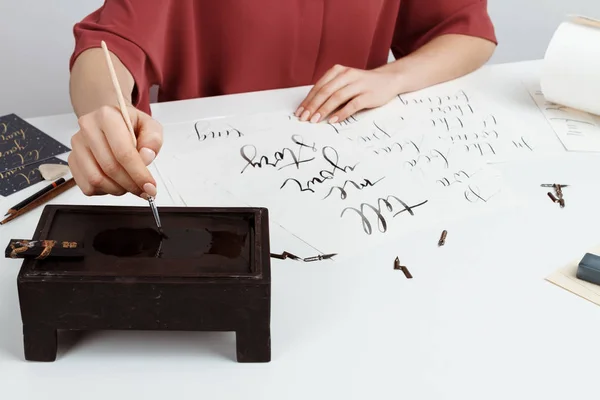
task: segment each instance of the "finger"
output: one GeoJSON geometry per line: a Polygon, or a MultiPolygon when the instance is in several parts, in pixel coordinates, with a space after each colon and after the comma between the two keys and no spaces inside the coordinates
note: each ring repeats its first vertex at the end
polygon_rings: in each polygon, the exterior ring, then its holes
{"type": "MultiPolygon", "coordinates": [[[[352,83],[341,88],[331,95],[327,100],[320,108],[315,111],[315,116],[319,115],[319,120],[323,120],[328,117],[331,113],[347,103],[348,102],[355,97],[361,94],[361,90],[358,84],[352,83]]],[[[334,116],[328,121],[332,123],[338,122],[337,121],[334,116]]]]}
{"type": "Polygon", "coordinates": [[[364,94],[355,97],[351,100],[343,107],[338,111],[333,114],[330,120],[341,121],[345,120],[352,115],[365,108],[367,108],[366,96],[364,94]]]}
{"type": "Polygon", "coordinates": [[[113,154],[115,158],[139,188],[151,196],[156,196],[156,182],[150,173],[136,148],[134,147],[131,136],[122,118],[119,113],[119,119],[113,115],[106,115],[102,118],[101,127],[113,154]]]}
{"type": "Polygon", "coordinates": [[[108,177],[118,185],[127,191],[137,195],[141,194],[141,190],[131,178],[116,159],[113,154],[104,133],[96,125],[87,128],[84,132],[85,141],[86,146],[91,152],[104,175],[108,177]]]}
{"type": "Polygon", "coordinates": [[[74,157],[71,162],[76,166],[76,172],[73,172],[73,176],[85,195],[89,196],[96,195],[102,195],[107,194],[120,195],[124,194],[126,190],[104,175],[99,166],[96,162],[90,150],[80,142],[73,143],[73,150],[70,157],[74,157]]]}
{"type": "Polygon", "coordinates": [[[76,161],[76,154],[72,151],[68,157],[68,162],[71,173],[75,182],[80,189],[85,195],[90,196],[94,194],[93,191],[88,183],[84,178],[81,170],[78,165],[76,161]]]}
{"type": "Polygon", "coordinates": [[[321,88],[323,86],[333,79],[338,75],[347,69],[347,68],[340,65],[336,65],[328,70],[315,84],[311,89],[305,98],[301,103],[295,114],[295,115],[305,122],[308,117],[308,114],[305,110],[307,104],[311,101],[314,96],[321,88]]]}
{"type": "Polygon", "coordinates": [[[306,109],[309,112],[310,122],[315,123],[320,121],[322,115],[317,111],[334,93],[352,83],[352,79],[356,77],[346,72],[340,74],[321,88],[313,97],[311,101],[307,104],[306,109]]]}
{"type": "Polygon", "coordinates": [[[137,117],[135,130],[137,133],[137,148],[145,165],[150,165],[162,148],[163,140],[163,129],[161,124],[149,115],[140,111],[137,111],[137,117]]]}

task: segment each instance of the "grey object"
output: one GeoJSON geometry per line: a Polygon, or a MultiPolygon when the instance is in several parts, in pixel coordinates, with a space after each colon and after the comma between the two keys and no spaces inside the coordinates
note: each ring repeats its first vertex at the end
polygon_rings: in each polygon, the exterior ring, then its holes
{"type": "Polygon", "coordinates": [[[579,263],[576,275],[577,278],[595,284],[600,285],[600,256],[590,253],[586,253],[579,263]]]}

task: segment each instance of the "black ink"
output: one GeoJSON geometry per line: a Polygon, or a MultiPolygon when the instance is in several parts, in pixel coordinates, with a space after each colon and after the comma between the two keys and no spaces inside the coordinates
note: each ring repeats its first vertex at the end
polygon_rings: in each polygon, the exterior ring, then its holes
{"type": "Polygon", "coordinates": [[[519,142],[515,141],[513,141],[514,146],[517,148],[526,148],[530,150],[530,151],[534,151],[532,147],[529,145],[525,139],[526,138],[521,137],[521,139],[519,142]]]}
{"type": "Polygon", "coordinates": [[[112,229],[100,232],[94,237],[93,244],[93,248],[97,251],[104,254],[120,257],[156,257],[159,255],[162,239],[161,235],[155,229],[145,228],[136,229],[132,228],[119,228],[117,229],[112,229]]]}
{"type": "Polygon", "coordinates": [[[332,172],[332,176],[335,172],[335,170],[339,170],[345,173],[349,171],[353,171],[356,167],[358,163],[351,166],[340,167],[338,164],[339,160],[339,155],[336,149],[330,146],[325,146],[322,150],[322,154],[324,158],[334,169],[332,172]],[[332,152],[334,153],[329,155],[326,153],[330,153],[332,152]]]}
{"type": "Polygon", "coordinates": [[[292,141],[299,146],[297,157],[292,149],[286,147],[280,151],[275,152],[273,157],[275,161],[271,161],[267,156],[261,156],[258,162],[253,161],[257,155],[257,148],[253,145],[245,145],[240,149],[240,153],[243,159],[247,161],[247,163],[241,171],[242,174],[250,165],[254,168],[261,168],[264,166],[278,167],[279,163],[285,159],[287,154],[293,161],[278,168],[278,170],[291,166],[295,166],[298,170],[300,165],[314,160],[316,158],[301,159],[301,150],[306,147],[314,151],[317,151],[315,144],[309,145],[303,142],[302,137],[298,135],[292,135],[292,141]],[[247,154],[248,150],[252,152],[252,154],[247,154]]]}
{"type": "MultiPolygon", "coordinates": [[[[433,119],[431,120],[434,127],[436,127],[439,125],[445,127],[446,131],[450,131],[454,128],[453,127],[448,119],[449,118],[443,117],[445,118],[438,118],[437,120],[433,119]]],[[[458,122],[460,126],[460,128],[464,128],[464,124],[461,118],[459,117],[454,117],[458,122]]]]}
{"type": "Polygon", "coordinates": [[[425,204],[426,202],[427,204],[427,200],[415,205],[411,206],[409,206],[401,200],[399,199],[397,199],[405,208],[399,211],[392,216],[395,217],[400,214],[404,212],[408,212],[410,215],[414,216],[414,214],[413,209],[420,206],[425,204]]]}
{"type": "Polygon", "coordinates": [[[323,157],[329,164],[333,166],[333,170],[321,170],[318,177],[314,177],[307,181],[305,188],[297,179],[291,178],[287,178],[282,184],[280,188],[281,189],[289,182],[295,182],[299,187],[301,192],[306,191],[315,192],[310,187],[311,185],[320,184],[327,180],[333,179],[335,175],[336,170],[340,170],[344,173],[354,170],[358,164],[351,166],[340,167],[338,164],[339,160],[339,155],[334,147],[326,146],[322,150],[323,157]],[[327,154],[333,152],[333,154],[329,155],[327,154]]]}
{"type": "Polygon", "coordinates": [[[492,117],[491,118],[493,123],[493,125],[497,125],[497,121],[495,116],[493,115],[491,115],[485,118],[483,122],[484,126],[484,128],[487,128],[488,126],[488,118],[492,117]]]}
{"type": "Polygon", "coordinates": [[[484,154],[488,154],[488,151],[495,155],[496,153],[494,148],[491,143],[485,142],[480,142],[482,143],[477,143],[466,145],[465,146],[465,147],[469,153],[472,149],[479,152],[482,157],[484,154]],[[483,149],[487,147],[487,150],[483,149]]]}
{"type": "Polygon", "coordinates": [[[374,120],[373,122],[374,126],[380,131],[383,133],[389,138],[391,137],[388,133],[379,127],[375,122],[374,120]]]}
{"type": "Polygon", "coordinates": [[[384,198],[378,198],[376,206],[366,203],[362,203],[358,209],[353,207],[346,207],[341,213],[340,217],[343,217],[346,211],[349,210],[356,212],[361,219],[362,226],[365,233],[369,235],[372,234],[372,228],[371,223],[364,213],[370,209],[375,215],[377,219],[378,228],[380,232],[385,233],[387,230],[387,222],[382,213],[382,204],[386,208],[389,213],[395,211],[390,199],[395,200],[405,208],[395,213],[392,217],[394,217],[405,211],[414,216],[413,209],[425,204],[429,201],[427,200],[413,206],[409,206],[404,202],[395,196],[391,195],[384,198]]]}
{"type": "MultiPolygon", "coordinates": [[[[442,114],[450,114],[454,111],[457,111],[460,116],[465,116],[466,112],[462,105],[449,105],[444,107],[440,106],[436,107],[432,107],[429,109],[431,114],[438,112],[442,114]]],[[[471,114],[475,113],[474,112],[471,106],[467,105],[468,109],[469,109],[471,114]]]]}
{"type": "Polygon", "coordinates": [[[199,257],[205,255],[216,255],[232,259],[241,257],[244,246],[246,246],[249,239],[247,233],[242,234],[226,230],[194,229],[189,228],[168,230],[168,238],[163,238],[157,230],[149,228],[126,228],[122,227],[99,232],[94,236],[92,246],[94,250],[103,254],[116,257],[157,258],[170,259],[199,257]]]}
{"type": "Polygon", "coordinates": [[[212,131],[202,134],[200,132],[198,128],[198,124],[204,121],[199,121],[195,123],[194,127],[197,135],[198,141],[204,141],[210,138],[215,139],[223,137],[228,137],[232,134],[237,134],[237,138],[244,136],[242,132],[235,128],[224,130],[226,131],[212,131]]]}
{"type": "Polygon", "coordinates": [[[486,202],[490,200],[495,194],[486,198],[484,198],[482,194],[480,192],[479,188],[476,186],[469,185],[467,190],[464,191],[465,199],[470,202],[473,203],[480,201],[486,202]]]}
{"type": "Polygon", "coordinates": [[[414,168],[415,167],[425,161],[429,164],[437,159],[443,160],[443,164],[445,168],[449,168],[449,162],[447,158],[443,153],[436,149],[432,149],[428,154],[420,154],[415,158],[411,160],[404,162],[414,168]]]}
{"type": "Polygon", "coordinates": [[[437,136],[441,139],[450,140],[454,143],[455,142],[468,141],[474,141],[482,139],[499,139],[499,133],[495,130],[490,131],[486,130],[482,130],[484,131],[463,134],[453,135],[443,137],[441,136],[437,136]]]}
{"type": "Polygon", "coordinates": [[[347,197],[347,193],[345,189],[347,184],[354,186],[357,190],[361,190],[367,187],[372,187],[386,177],[382,177],[372,183],[369,179],[363,179],[363,183],[357,183],[352,180],[346,180],[342,186],[335,186],[331,187],[329,193],[322,199],[325,199],[330,196],[335,189],[340,190],[340,199],[345,200],[347,197]]]}
{"type": "Polygon", "coordinates": [[[380,154],[381,152],[390,153],[394,150],[394,147],[397,147],[401,153],[403,151],[403,147],[400,143],[396,142],[395,142],[390,146],[388,146],[373,150],[374,153],[376,154],[380,154]]]}
{"type": "Polygon", "coordinates": [[[443,178],[436,181],[440,183],[445,187],[449,186],[455,183],[463,183],[460,179],[462,175],[463,176],[470,179],[470,175],[466,172],[463,170],[461,170],[453,174],[453,180],[451,181],[447,178],[443,178]]]}
{"type": "Polygon", "coordinates": [[[339,122],[333,124],[328,122],[329,127],[330,125],[339,135],[339,129],[335,126],[341,127],[345,126],[358,122],[358,121],[353,114],[351,116],[339,122]]]}
{"type": "MultiPolygon", "coordinates": [[[[280,187],[280,191],[289,182],[294,182],[298,185],[299,189],[301,192],[308,191],[314,193],[314,190],[309,187],[309,183],[314,183],[314,180],[318,178],[313,178],[311,181],[307,182],[307,186],[303,187],[302,185],[297,179],[293,178],[287,178],[282,184],[280,187]]],[[[322,183],[322,180],[321,182],[318,183],[322,183]]]]}

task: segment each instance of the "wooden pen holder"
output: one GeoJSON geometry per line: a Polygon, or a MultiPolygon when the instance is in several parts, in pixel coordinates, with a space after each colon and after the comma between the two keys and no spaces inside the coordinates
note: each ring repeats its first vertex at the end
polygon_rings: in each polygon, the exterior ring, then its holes
{"type": "Polygon", "coordinates": [[[172,330],[195,331],[236,331],[237,362],[270,362],[270,260],[268,211],[264,208],[160,208],[160,215],[167,238],[163,239],[156,230],[153,217],[148,207],[82,206],[66,206],[48,205],[44,210],[32,240],[50,239],[58,243],[71,243],[73,254],[64,248],[60,254],[51,252],[41,259],[34,252],[28,256],[23,252],[11,256],[24,258],[18,277],[18,291],[23,327],[25,359],[35,361],[55,361],[57,352],[57,330],[172,330]]]}

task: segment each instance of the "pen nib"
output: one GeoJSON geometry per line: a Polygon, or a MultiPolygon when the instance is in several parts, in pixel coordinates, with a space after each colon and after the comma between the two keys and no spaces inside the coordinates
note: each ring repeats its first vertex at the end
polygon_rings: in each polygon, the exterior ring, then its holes
{"type": "Polygon", "coordinates": [[[168,237],[164,232],[162,228],[163,227],[158,227],[158,231],[162,238],[167,239],[168,237]]]}
{"type": "Polygon", "coordinates": [[[156,205],[152,196],[148,196],[148,201],[152,211],[157,227],[159,233],[163,238],[167,238],[167,236],[163,231],[160,219],[156,205]]]}

